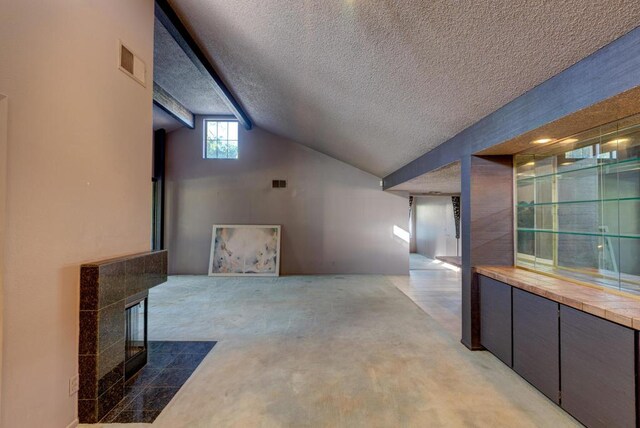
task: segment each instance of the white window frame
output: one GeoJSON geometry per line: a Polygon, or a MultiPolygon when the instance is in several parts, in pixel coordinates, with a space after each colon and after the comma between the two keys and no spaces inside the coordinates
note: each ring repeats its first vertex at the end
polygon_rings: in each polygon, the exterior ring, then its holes
{"type": "Polygon", "coordinates": [[[213,122],[218,123],[224,122],[231,123],[237,123],[238,132],[240,128],[238,119],[232,118],[221,118],[211,117],[203,120],[203,139],[202,143],[203,153],[203,159],[208,160],[235,160],[239,159],[239,132],[236,140],[231,140],[227,139],[226,142],[236,142],[236,149],[237,157],[208,157],[207,146],[207,134],[209,123],[213,122]]]}

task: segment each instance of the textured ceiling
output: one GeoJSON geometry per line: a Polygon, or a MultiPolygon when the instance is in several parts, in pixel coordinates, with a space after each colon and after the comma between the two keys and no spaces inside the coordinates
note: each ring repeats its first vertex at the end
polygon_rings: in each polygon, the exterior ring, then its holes
{"type": "Polygon", "coordinates": [[[461,169],[460,162],[455,162],[440,168],[429,172],[394,187],[388,190],[406,192],[410,194],[432,194],[436,193],[451,194],[459,194],[461,191],[461,169]]]}
{"type": "Polygon", "coordinates": [[[153,107],[153,131],[163,128],[166,132],[170,132],[183,126],[184,125],[160,108],[154,104],[153,107]]]}
{"type": "Polygon", "coordinates": [[[193,64],[161,23],[156,18],[154,28],[154,81],[157,83],[190,111],[197,114],[220,114],[227,115],[231,113],[227,106],[215,91],[210,82],[210,78],[203,76],[193,64]]]}
{"type": "Polygon", "coordinates": [[[501,1],[459,0],[426,1],[422,0],[327,0],[323,1],[259,0],[171,0],[170,2],[258,126],[316,149],[379,176],[385,176],[443,142],[496,109],[632,29],[640,22],[640,7],[637,0],[505,0],[501,1]]]}

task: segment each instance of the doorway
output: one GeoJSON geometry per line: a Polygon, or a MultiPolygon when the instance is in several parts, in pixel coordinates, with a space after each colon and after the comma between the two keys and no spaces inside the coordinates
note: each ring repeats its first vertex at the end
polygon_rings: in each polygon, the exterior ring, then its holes
{"type": "Polygon", "coordinates": [[[410,228],[411,232],[410,255],[410,270],[440,270],[460,266],[460,195],[444,195],[432,194],[430,195],[415,195],[410,197],[410,228]]]}

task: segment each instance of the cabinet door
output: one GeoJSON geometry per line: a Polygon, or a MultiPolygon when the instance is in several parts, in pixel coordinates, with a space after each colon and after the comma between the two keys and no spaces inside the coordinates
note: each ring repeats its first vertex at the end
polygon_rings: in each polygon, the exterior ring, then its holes
{"type": "Polygon", "coordinates": [[[512,335],[511,312],[511,299],[512,287],[501,282],[479,275],[478,279],[480,291],[480,322],[481,336],[480,341],[483,346],[506,364],[512,367],[512,335]]]}
{"type": "Polygon", "coordinates": [[[558,303],[518,289],[513,289],[513,369],[520,375],[553,401],[559,405],[560,377],[559,346],[559,307],[558,303]]]}
{"type": "Polygon", "coordinates": [[[590,428],[599,427],[636,427],[635,374],[635,331],[566,306],[561,305],[560,321],[561,373],[561,406],[581,422],[590,428]]]}

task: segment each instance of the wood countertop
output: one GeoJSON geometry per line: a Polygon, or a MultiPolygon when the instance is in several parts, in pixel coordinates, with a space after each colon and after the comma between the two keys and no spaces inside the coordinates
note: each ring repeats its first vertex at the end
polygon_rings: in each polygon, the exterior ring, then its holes
{"type": "Polygon", "coordinates": [[[478,266],[474,268],[476,273],[489,277],[523,290],[574,308],[636,330],[640,330],[640,297],[631,294],[593,285],[581,284],[570,281],[548,276],[521,268],[505,266],[478,266]]]}

